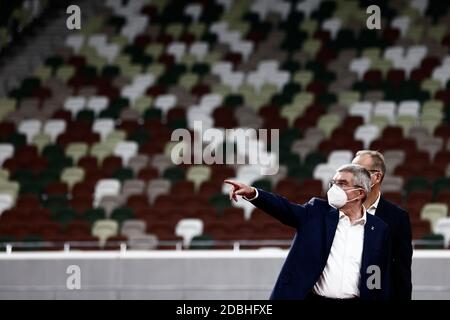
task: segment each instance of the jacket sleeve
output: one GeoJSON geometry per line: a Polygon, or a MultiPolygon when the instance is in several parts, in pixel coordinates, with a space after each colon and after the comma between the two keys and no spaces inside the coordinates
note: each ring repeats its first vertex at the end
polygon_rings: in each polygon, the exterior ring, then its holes
{"type": "Polygon", "coordinates": [[[408,214],[402,210],[400,222],[398,227],[399,229],[396,233],[395,246],[392,248],[393,252],[393,264],[392,266],[394,291],[393,292],[393,299],[411,300],[412,292],[411,270],[413,249],[412,246],[412,237],[411,226],[408,214]]]}
{"type": "Polygon", "coordinates": [[[306,205],[302,205],[291,202],[282,196],[276,195],[272,193],[257,189],[258,195],[256,199],[249,201],[258,208],[264,211],[278,220],[284,224],[292,227],[297,228],[306,220],[308,213],[307,205],[308,206],[315,200],[312,200],[306,205]]]}

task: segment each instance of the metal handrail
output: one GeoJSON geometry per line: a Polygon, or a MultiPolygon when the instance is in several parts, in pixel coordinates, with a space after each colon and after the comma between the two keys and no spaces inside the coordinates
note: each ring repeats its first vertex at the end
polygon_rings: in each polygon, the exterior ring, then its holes
{"type": "MultiPolygon", "coordinates": [[[[5,251],[10,252],[14,250],[25,251],[30,250],[61,249],[59,250],[70,251],[74,248],[83,249],[126,250],[133,248],[128,241],[108,241],[101,247],[98,241],[47,241],[25,242],[21,241],[5,242],[0,242],[0,251],[5,251]]],[[[183,245],[183,242],[179,240],[169,240],[159,241],[155,244],[154,249],[159,248],[172,248],[176,250],[197,249],[214,249],[214,247],[229,247],[234,250],[239,250],[243,247],[258,247],[263,246],[272,247],[283,247],[290,246],[292,240],[247,240],[237,239],[235,240],[194,240],[187,246],[183,245]]],[[[429,247],[445,249],[445,242],[442,240],[413,240],[412,242],[414,249],[418,246],[429,246],[429,247]]]]}
{"type": "MultiPolygon", "coordinates": [[[[0,242],[0,250],[4,250],[10,252],[13,250],[31,250],[60,249],[66,251],[71,251],[74,247],[78,249],[102,249],[106,250],[111,249],[122,250],[126,250],[130,249],[130,245],[128,241],[108,241],[102,246],[100,246],[98,241],[39,241],[33,242],[14,241],[12,242],[0,242]]],[[[154,248],[172,248],[176,250],[193,249],[204,249],[213,248],[216,246],[225,247],[229,247],[234,250],[238,250],[242,247],[276,246],[290,246],[291,240],[238,240],[194,240],[187,246],[183,245],[183,242],[179,240],[158,241],[154,248]]]]}

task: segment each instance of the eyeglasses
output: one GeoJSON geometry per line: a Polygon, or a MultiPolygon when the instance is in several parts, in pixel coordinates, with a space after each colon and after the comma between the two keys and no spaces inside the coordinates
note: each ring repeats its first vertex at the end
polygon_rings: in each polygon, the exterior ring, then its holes
{"type": "Polygon", "coordinates": [[[377,173],[382,171],[374,169],[372,170],[366,170],[370,173],[377,173]]]}
{"type": "Polygon", "coordinates": [[[345,181],[342,181],[330,180],[328,187],[330,188],[334,185],[336,185],[342,189],[360,188],[362,188],[361,186],[357,185],[352,186],[348,185],[345,181]]]}

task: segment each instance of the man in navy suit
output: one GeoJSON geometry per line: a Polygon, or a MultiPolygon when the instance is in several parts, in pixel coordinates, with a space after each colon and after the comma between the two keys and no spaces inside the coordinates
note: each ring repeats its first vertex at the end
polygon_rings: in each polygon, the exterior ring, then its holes
{"type": "Polygon", "coordinates": [[[364,204],[369,214],[374,215],[380,218],[389,226],[391,238],[391,254],[392,260],[390,264],[391,286],[391,299],[395,299],[410,300],[412,290],[411,273],[412,255],[413,251],[412,246],[412,235],[410,222],[408,213],[403,209],[383,198],[380,191],[380,186],[386,173],[386,167],[383,155],[377,151],[367,150],[358,151],[352,163],[361,165],[371,174],[372,186],[371,191],[367,197],[364,204]]]}
{"type": "Polygon", "coordinates": [[[256,206],[297,231],[286,259],[271,295],[271,299],[300,299],[317,300],[340,299],[387,299],[389,295],[389,278],[390,244],[388,227],[381,219],[366,213],[363,203],[370,191],[370,174],[362,166],[350,164],[339,168],[332,180],[327,194],[328,201],[316,198],[303,205],[292,203],[283,197],[230,180],[224,181],[232,186],[229,199],[237,200],[237,195],[242,196],[256,206]]]}

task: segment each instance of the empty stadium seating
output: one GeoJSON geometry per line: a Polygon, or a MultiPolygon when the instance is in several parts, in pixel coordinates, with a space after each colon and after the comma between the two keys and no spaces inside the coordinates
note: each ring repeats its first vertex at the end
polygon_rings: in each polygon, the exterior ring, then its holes
{"type": "MultiPolygon", "coordinates": [[[[290,240],[294,231],[269,219],[247,202],[231,203],[222,182],[226,178],[234,178],[278,193],[298,202],[308,201],[312,196],[324,196],[328,182],[339,165],[350,162],[355,152],[364,148],[379,150],[385,154],[388,167],[382,190],[388,198],[409,210],[414,240],[428,239],[432,232],[442,234],[447,245],[449,240],[448,213],[450,194],[450,57],[449,6],[426,0],[407,2],[407,8],[399,8],[399,1],[380,1],[382,9],[389,13],[382,30],[366,30],[366,1],[318,1],[238,0],[192,1],[136,0],[130,1],[104,0],[97,15],[88,20],[80,31],[69,34],[38,67],[0,99],[0,242],[41,240],[59,242],[93,240],[102,248],[115,241],[127,241],[132,249],[158,249],[164,241],[182,241],[186,249],[199,240],[204,247],[215,248],[214,240],[290,240]],[[273,176],[263,176],[252,166],[210,165],[175,165],[170,158],[172,130],[179,128],[192,129],[199,119],[205,127],[220,128],[250,127],[280,130],[280,172],[273,176]]],[[[0,27],[0,49],[7,31],[0,27]]]]}

